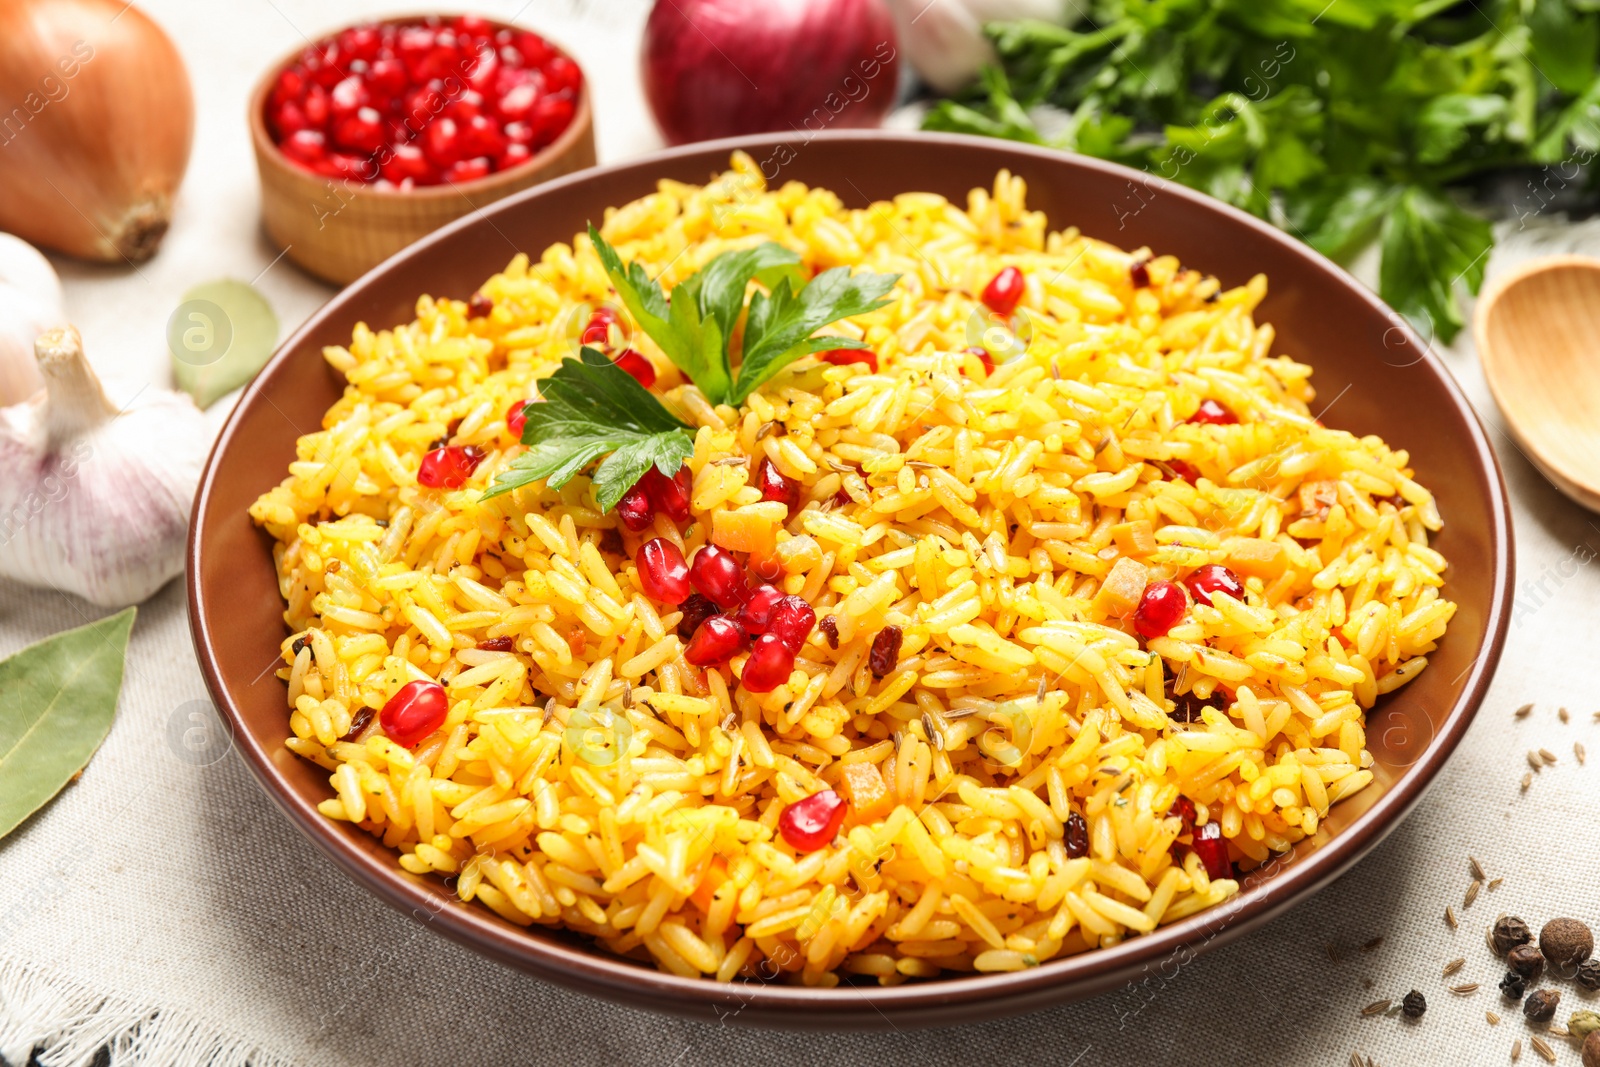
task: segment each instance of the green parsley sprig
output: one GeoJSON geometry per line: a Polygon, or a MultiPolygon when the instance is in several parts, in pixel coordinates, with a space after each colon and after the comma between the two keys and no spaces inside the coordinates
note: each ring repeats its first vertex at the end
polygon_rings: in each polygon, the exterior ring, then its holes
{"type": "Polygon", "coordinates": [[[1381,253],[1379,293],[1389,304],[1448,343],[1464,325],[1458,290],[1478,291],[1493,238],[1488,222],[1459,201],[1463,185],[1482,173],[1512,167],[1545,167],[1528,209],[1542,210],[1546,187],[1585,183],[1581,170],[1600,150],[1600,13],[1589,0],[1089,0],[1084,21],[1071,29],[1028,20],[987,26],[1001,60],[968,95],[933,107],[924,126],[1046,144],[1131,165],[1153,176],[1112,210],[1136,214],[1165,181],[1178,181],[1275,222],[1326,254],[1344,261],[1376,239],[1381,253]],[[1033,123],[1030,108],[1050,104],[1065,114],[1063,130],[1048,137],[1033,123]]]}
{"type": "MultiPolygon", "coordinates": [[[[804,283],[798,254],[773,242],[721,254],[675,287],[670,298],[636,261],[626,265],[592,225],[588,233],[620,298],[638,325],[714,404],[738,405],[795,360],[817,351],[869,347],[850,338],[812,336],[822,326],[882,307],[899,276],[833,268],[804,283]],[[745,318],[739,364],[734,368],[729,344],[742,314],[745,318]],[[764,288],[746,304],[746,293],[752,280],[764,288]]],[[[591,480],[602,511],[610,510],[652,465],[671,478],[693,453],[693,430],[632,377],[595,349],[586,347],[540,383],[541,402],[526,404],[522,442],[529,447],[499,474],[485,495],[487,499],[542,480],[558,488],[604,455],[591,480]]]]}

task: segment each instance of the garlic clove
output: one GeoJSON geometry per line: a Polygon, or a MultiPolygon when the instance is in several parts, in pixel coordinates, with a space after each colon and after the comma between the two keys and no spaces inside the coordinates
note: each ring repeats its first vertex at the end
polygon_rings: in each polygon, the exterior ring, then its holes
{"type": "Polygon", "coordinates": [[[0,405],[9,405],[26,399],[44,387],[34,356],[33,341],[43,330],[66,325],[62,288],[59,279],[49,261],[30,245],[13,235],[0,233],[0,405]]]}
{"type": "Polygon", "coordinates": [[[71,326],[44,332],[36,343],[36,358],[47,389],[31,400],[0,411],[0,574],[35,586],[72,592],[102,606],[122,606],[144,600],[182,570],[190,506],[212,437],[202,414],[186,396],[164,390],[145,390],[120,411],[108,398],[84,356],[79,335],[71,326]]]}

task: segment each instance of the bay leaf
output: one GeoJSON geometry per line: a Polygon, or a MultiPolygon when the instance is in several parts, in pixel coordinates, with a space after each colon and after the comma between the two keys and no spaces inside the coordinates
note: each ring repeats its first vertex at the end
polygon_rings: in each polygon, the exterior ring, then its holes
{"type": "Polygon", "coordinates": [[[222,396],[248,382],[268,361],[278,340],[279,322],[270,304],[254,285],[231,279],[220,279],[191,287],[168,320],[167,337],[176,384],[204,408],[222,396]]]}
{"type": "Polygon", "coordinates": [[[94,754],[112,726],[123,677],[126,649],[137,609],[132,607],[88,625],[51,636],[0,661],[0,839],[57,794],[94,754]]]}

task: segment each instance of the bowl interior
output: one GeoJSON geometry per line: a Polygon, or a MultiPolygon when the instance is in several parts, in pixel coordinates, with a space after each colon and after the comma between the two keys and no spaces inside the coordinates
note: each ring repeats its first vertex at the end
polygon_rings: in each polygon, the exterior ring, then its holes
{"type": "Polygon", "coordinates": [[[705,1014],[737,1004],[742,1022],[861,1028],[953,1022],[1013,1012],[1112,988],[1193,942],[1214,944],[1253,926],[1329,880],[1379,840],[1408,809],[1459,739],[1487,684],[1504,637],[1511,584],[1509,516],[1498,469],[1478,423],[1454,384],[1402,321],[1340,270],[1264,224],[1193,193],[1124,168],[995,141],[865,131],[820,135],[802,145],[774,136],[683,148],[634,163],[585,172],[538,187],[441,231],[376,269],[337,297],[290,339],[243,397],[220,438],[195,505],[189,572],[192,628],[212,693],[246,757],[275,800],[339,863],[381,897],[492,956],[573,987],[659,1009],[705,1014]],[[1029,205],[1046,213],[1053,229],[1071,225],[1128,249],[1148,246],[1234,285],[1265,272],[1272,284],[1258,316],[1278,329],[1277,350],[1313,365],[1323,419],[1359,434],[1377,434],[1410,451],[1418,479],[1434,491],[1446,524],[1435,546],[1452,561],[1446,592],[1460,605],[1447,637],[1421,677],[1378,706],[1369,718],[1369,745],[1377,759],[1375,784],[1335,808],[1316,836],[1248,878],[1237,900],[1109,949],[1052,962],[1027,972],[941,980],[859,994],[771,985],[724,987],[665,975],[609,956],[559,932],[520,930],[481,908],[459,905],[440,884],[406,875],[376,839],[315,814],[314,803],[330,795],[325,772],[288,752],[284,684],[271,674],[285,630],[266,536],[254,528],[245,511],[260,492],[282,480],[298,435],[316,430],[343,383],[319,356],[324,345],[345,343],[357,321],[379,328],[410,321],[418,294],[465,298],[520,250],[534,256],[615,206],[652,191],[660,178],[701,183],[725,167],[732,147],[745,149],[773,180],[825,185],[854,207],[918,189],[961,201],[1005,167],[1027,179],[1029,205]]]}

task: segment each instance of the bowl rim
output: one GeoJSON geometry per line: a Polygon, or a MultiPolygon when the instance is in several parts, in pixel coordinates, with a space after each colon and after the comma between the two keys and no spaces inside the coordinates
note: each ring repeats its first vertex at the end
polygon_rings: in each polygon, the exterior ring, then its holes
{"type": "MultiPolygon", "coordinates": [[[[818,988],[764,983],[726,983],[670,975],[590,946],[533,939],[480,907],[438,905],[445,891],[364,850],[292,788],[248,730],[213,658],[207,601],[226,597],[200,589],[201,519],[207,509],[220,456],[233,446],[240,416],[290,354],[364,288],[401,260],[428,255],[432,247],[491,214],[600,176],[655,167],[689,156],[726,157],[737,149],[752,153],[787,142],[780,132],[693,143],[547,181],[448,224],[367,272],[327,303],[287,338],[234,406],[209,455],[192,512],[186,564],[191,633],[207,686],[254,775],[293,822],[358,883],[392,906],[426,923],[439,919],[438,931],[497,961],[568,987],[657,1011],[684,1011],[762,1025],[805,1027],[807,1010],[831,1019],[836,1029],[882,1029],[959,1022],[959,1008],[982,1003],[996,1017],[1103,992],[1173,957],[1226,942],[1270,920],[1326,885],[1364,856],[1414,807],[1462,739],[1487,691],[1507,637],[1514,584],[1514,543],[1509,499],[1498,460],[1475,410],[1444,363],[1392,309],[1336,264],[1269,224],[1220,201],[1167,181],[1161,190],[1193,210],[1219,215],[1306,260],[1308,269],[1393,321],[1442,385],[1471,441],[1470,457],[1488,488],[1491,595],[1486,608],[1484,642],[1462,690],[1424,751],[1366,811],[1303,859],[1293,852],[1284,868],[1228,901],[1114,946],[1057,959],[1023,971],[938,978],[891,987],[818,988]]],[[[1130,180],[1144,180],[1143,171],[1043,147],[965,135],[867,129],[822,131],[812,138],[852,142],[872,151],[901,142],[928,142],[995,152],[997,168],[1017,155],[1042,165],[1075,167],[1130,180]]]]}
{"type": "Polygon", "coordinates": [[[570,48],[539,30],[471,12],[423,12],[398,14],[344,23],[282,54],[266,68],[250,92],[247,107],[247,121],[256,157],[263,162],[316,183],[343,182],[343,192],[397,202],[455,200],[471,194],[495,190],[544,169],[550,162],[567,154],[592,126],[590,78],[570,48]],[[553,141],[518,165],[467,181],[415,187],[409,190],[377,187],[371,182],[320,175],[289,159],[267,130],[265,120],[265,102],[277,77],[308,48],[356,27],[372,25],[399,25],[434,17],[448,18],[469,14],[481,18],[498,28],[535,33],[579,68],[581,80],[572,118],[553,141]]]}

